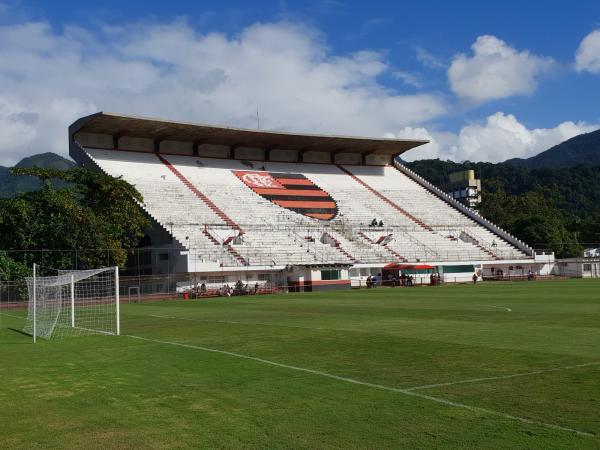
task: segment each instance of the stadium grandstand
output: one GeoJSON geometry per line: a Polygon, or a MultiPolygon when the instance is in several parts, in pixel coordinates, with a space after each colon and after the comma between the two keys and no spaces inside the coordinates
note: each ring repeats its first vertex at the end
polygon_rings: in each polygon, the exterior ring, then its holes
{"type": "Polygon", "coordinates": [[[449,281],[466,281],[477,275],[504,273],[543,273],[550,266],[552,255],[539,256],[528,246],[427,182],[398,162],[398,156],[427,141],[315,135],[231,128],[127,116],[101,112],[78,119],[69,129],[70,156],[82,166],[124,179],[136,187],[145,200],[140,205],[154,224],[147,232],[147,241],[153,250],[151,268],[153,274],[161,274],[166,263],[163,249],[175,249],[175,258],[167,262],[175,272],[202,274],[200,279],[234,283],[238,278],[250,283],[272,281],[313,290],[318,289],[346,288],[364,281],[368,275],[405,271],[423,279],[433,270],[449,281]]]}

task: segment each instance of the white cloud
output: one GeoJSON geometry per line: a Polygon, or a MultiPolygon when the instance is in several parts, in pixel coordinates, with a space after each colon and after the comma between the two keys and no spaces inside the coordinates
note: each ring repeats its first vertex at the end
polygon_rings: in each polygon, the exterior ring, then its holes
{"type": "Polygon", "coordinates": [[[498,112],[489,116],[484,123],[472,124],[463,127],[458,134],[431,132],[424,128],[416,128],[406,127],[393,135],[400,138],[417,138],[432,140],[429,144],[415,149],[402,156],[408,160],[430,158],[450,159],[457,161],[465,160],[498,162],[513,158],[525,158],[533,156],[577,135],[600,128],[600,124],[589,124],[582,122],[563,122],[553,128],[543,128],[529,129],[517,120],[514,115],[498,112]]]}
{"type": "Polygon", "coordinates": [[[416,57],[419,62],[424,66],[430,69],[445,69],[446,65],[443,60],[427,50],[423,48],[419,47],[416,50],[416,57]]]}
{"type": "Polygon", "coordinates": [[[476,104],[496,99],[500,99],[518,95],[527,95],[533,93],[537,86],[538,77],[553,67],[554,62],[551,58],[535,56],[527,51],[518,51],[496,37],[488,34],[477,38],[471,48],[473,52],[472,56],[460,54],[454,57],[447,73],[451,89],[455,94],[469,102],[476,104]]]}
{"type": "Polygon", "coordinates": [[[378,77],[390,70],[380,53],[364,51],[340,56],[331,54],[325,45],[323,36],[313,29],[287,22],[254,24],[234,37],[218,33],[200,33],[183,21],[163,24],[141,23],[107,27],[91,32],[75,27],[67,27],[59,32],[43,21],[0,26],[0,165],[11,164],[29,154],[46,151],[67,154],[67,126],[78,117],[100,110],[238,126],[255,127],[255,108],[260,108],[262,128],[381,136],[388,130],[424,123],[445,114],[447,106],[439,95],[404,95],[391,91],[378,82],[378,77]]]}
{"type": "Polygon", "coordinates": [[[600,30],[595,30],[588,34],[581,42],[576,52],[575,59],[575,69],[579,72],[584,71],[588,71],[595,74],[600,74],[600,30]]]}
{"type": "Polygon", "coordinates": [[[421,88],[422,86],[421,77],[416,74],[404,71],[396,71],[393,75],[405,84],[412,86],[416,88],[421,88]]]}
{"type": "Polygon", "coordinates": [[[432,159],[436,158],[445,159],[449,158],[449,152],[456,144],[457,138],[456,134],[448,132],[431,131],[424,127],[415,127],[407,126],[394,133],[387,133],[386,137],[390,138],[409,139],[427,140],[429,142],[414,149],[402,155],[401,158],[408,161],[412,161],[422,159],[432,159]]]}

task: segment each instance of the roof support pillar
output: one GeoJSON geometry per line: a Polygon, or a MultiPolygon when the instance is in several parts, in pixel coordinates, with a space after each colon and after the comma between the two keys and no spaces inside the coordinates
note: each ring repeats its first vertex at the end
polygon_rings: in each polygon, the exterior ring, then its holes
{"type": "Polygon", "coordinates": [[[297,161],[299,163],[303,162],[303,160],[304,154],[312,148],[312,146],[308,146],[298,150],[297,161]]]}
{"type": "Polygon", "coordinates": [[[116,149],[120,148],[119,147],[119,139],[125,135],[125,133],[123,130],[112,135],[113,144],[113,148],[116,149]]]}
{"type": "Polygon", "coordinates": [[[275,146],[267,146],[265,147],[264,148],[264,157],[265,161],[270,161],[271,159],[271,151],[277,147],[275,146]]]}

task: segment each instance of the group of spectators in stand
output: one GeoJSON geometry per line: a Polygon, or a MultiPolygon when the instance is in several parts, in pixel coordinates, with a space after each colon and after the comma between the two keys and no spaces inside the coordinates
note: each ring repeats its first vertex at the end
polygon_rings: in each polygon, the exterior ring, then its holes
{"type": "Polygon", "coordinates": [[[381,220],[378,221],[375,217],[369,224],[369,227],[383,227],[384,225],[383,221],[381,220]]]}
{"type": "Polygon", "coordinates": [[[245,284],[240,280],[238,280],[233,287],[226,284],[216,289],[207,289],[206,283],[202,283],[199,288],[197,287],[192,290],[192,294],[195,294],[196,297],[204,297],[223,296],[225,297],[247,295],[255,295],[259,293],[259,285],[257,281],[253,286],[245,284]]]}
{"type": "Polygon", "coordinates": [[[249,284],[245,284],[239,279],[232,288],[227,284],[223,286],[220,290],[220,295],[228,297],[232,296],[253,295],[257,294],[259,289],[259,283],[255,283],[254,287],[250,287],[249,284]]]}

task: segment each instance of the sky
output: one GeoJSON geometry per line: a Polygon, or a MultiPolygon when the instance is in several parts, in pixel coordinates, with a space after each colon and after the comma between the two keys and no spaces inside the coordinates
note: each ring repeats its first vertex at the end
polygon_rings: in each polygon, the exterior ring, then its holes
{"type": "Polygon", "coordinates": [[[596,0],[562,1],[375,1],[314,0],[296,1],[176,1],[142,0],[90,2],[72,1],[0,0],[0,165],[12,165],[28,155],[50,151],[67,156],[67,126],[78,118],[99,111],[106,111],[184,121],[272,130],[430,140],[402,157],[409,160],[428,158],[497,162],[516,157],[529,157],[576,135],[600,129],[600,3],[596,0]]]}

